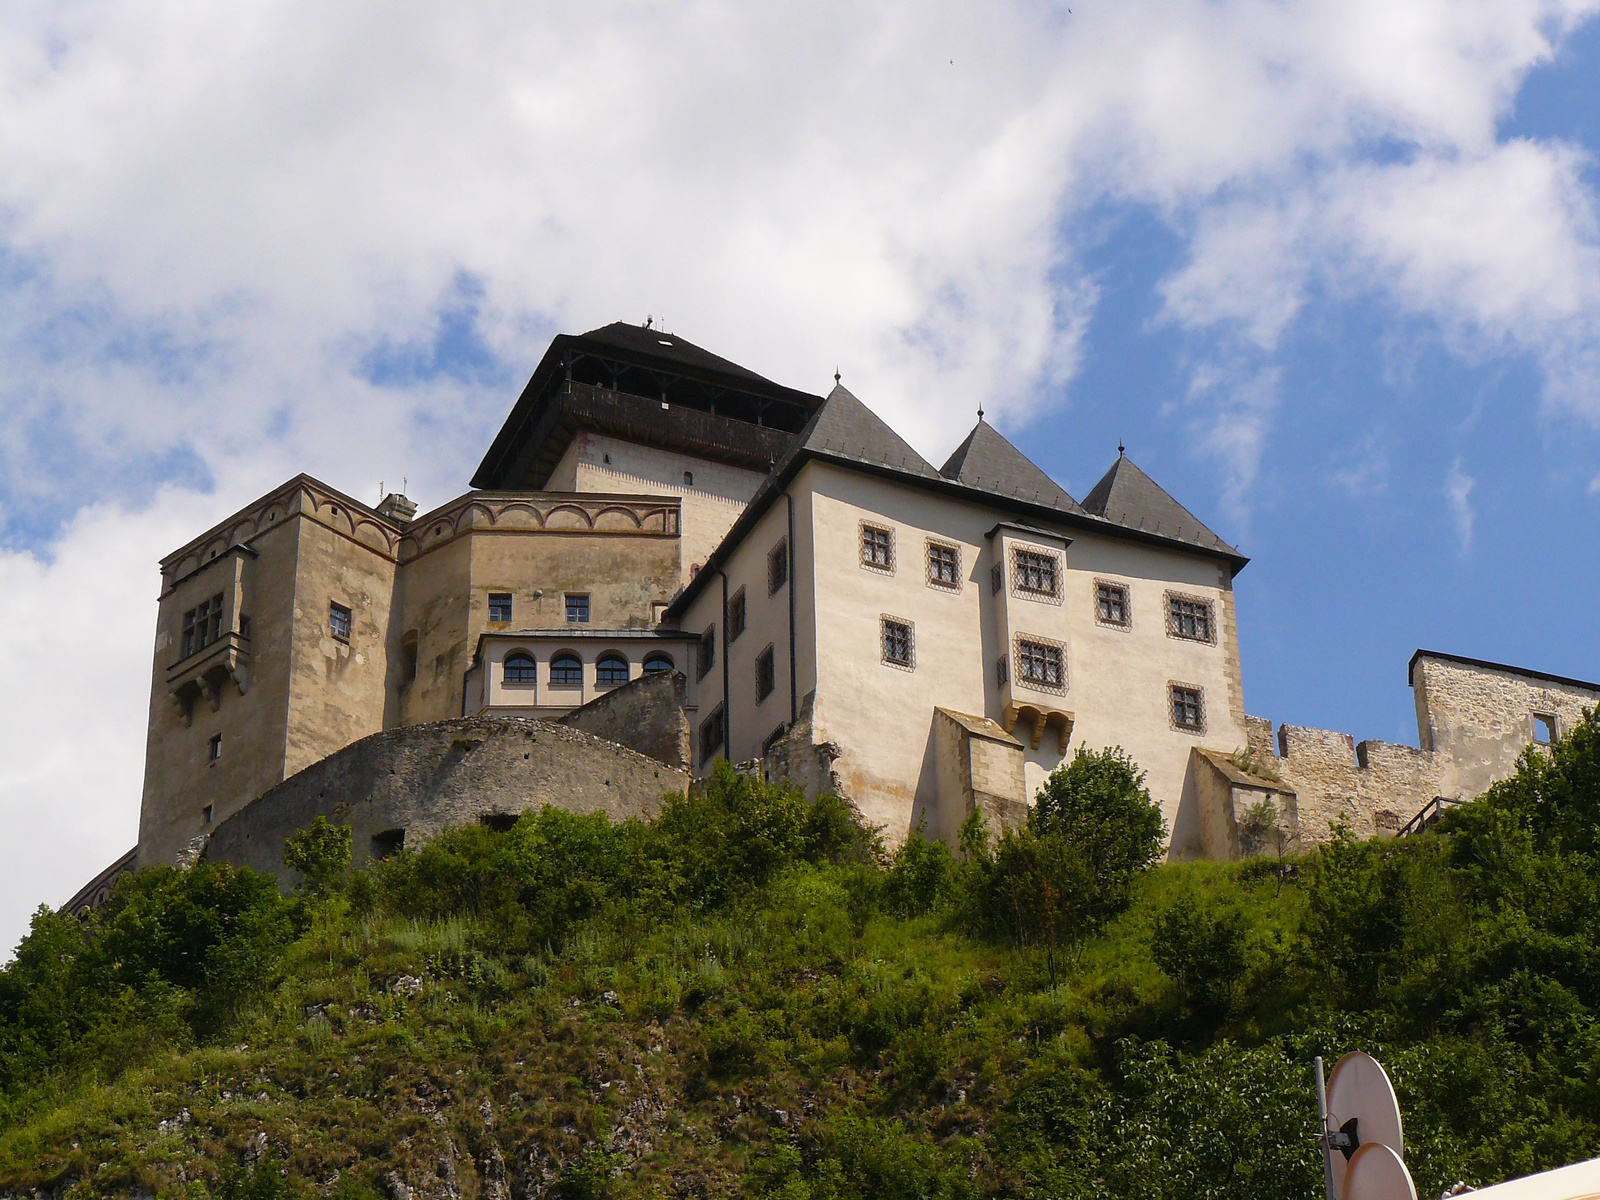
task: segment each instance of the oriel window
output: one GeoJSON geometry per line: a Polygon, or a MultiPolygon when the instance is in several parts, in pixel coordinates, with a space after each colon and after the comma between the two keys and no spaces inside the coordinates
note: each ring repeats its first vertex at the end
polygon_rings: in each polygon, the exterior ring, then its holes
{"type": "Polygon", "coordinates": [[[184,613],[181,643],[183,657],[187,657],[220,639],[222,630],[223,594],[220,593],[184,613]]]}
{"type": "Polygon", "coordinates": [[[1018,550],[1015,555],[1015,586],[1019,591],[1053,597],[1058,596],[1057,559],[1052,555],[1032,551],[1018,550]]]}
{"type": "Polygon", "coordinates": [[[1051,690],[1060,689],[1064,684],[1064,666],[1062,648],[1054,644],[1028,639],[1019,639],[1017,646],[1018,676],[1020,682],[1051,690]]]}

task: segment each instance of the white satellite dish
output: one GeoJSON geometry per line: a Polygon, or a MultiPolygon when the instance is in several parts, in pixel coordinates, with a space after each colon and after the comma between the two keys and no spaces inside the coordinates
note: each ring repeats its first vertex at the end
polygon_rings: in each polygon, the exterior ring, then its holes
{"type": "Polygon", "coordinates": [[[1327,1084],[1326,1103],[1329,1133],[1342,1134],[1343,1145],[1329,1151],[1328,1158],[1334,1194],[1344,1200],[1355,1200],[1344,1187],[1344,1179],[1355,1154],[1364,1146],[1378,1144],[1388,1147],[1403,1165],[1403,1132],[1398,1103],[1392,1086],[1382,1066],[1367,1053],[1353,1052],[1342,1057],[1335,1066],[1327,1084]]]}
{"type": "Polygon", "coordinates": [[[1600,1200],[1600,1157],[1580,1163],[1473,1191],[1469,1194],[1476,1200],[1481,1197],[1491,1200],[1600,1200]]]}
{"type": "Polygon", "coordinates": [[[1359,1147],[1348,1163],[1343,1180],[1342,1200],[1418,1200],[1414,1184],[1400,1155],[1388,1145],[1378,1142],[1369,1142],[1359,1147]]]}

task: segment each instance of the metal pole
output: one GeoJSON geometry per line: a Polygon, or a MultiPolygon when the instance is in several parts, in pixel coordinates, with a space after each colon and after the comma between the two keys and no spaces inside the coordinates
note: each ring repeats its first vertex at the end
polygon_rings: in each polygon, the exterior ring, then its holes
{"type": "Polygon", "coordinates": [[[1314,1060],[1314,1083],[1317,1101],[1319,1120],[1319,1135],[1318,1139],[1323,1158],[1325,1191],[1325,1200],[1338,1200],[1335,1189],[1331,1156],[1331,1142],[1323,1061],[1319,1055],[1314,1060]]]}

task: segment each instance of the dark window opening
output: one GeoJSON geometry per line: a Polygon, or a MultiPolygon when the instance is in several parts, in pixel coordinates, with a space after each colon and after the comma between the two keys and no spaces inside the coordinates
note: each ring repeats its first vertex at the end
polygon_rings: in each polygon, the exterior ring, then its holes
{"type": "Polygon", "coordinates": [[[524,652],[517,652],[507,656],[504,661],[503,672],[503,679],[506,684],[525,685],[537,683],[537,669],[534,657],[524,652]]]}
{"type": "Polygon", "coordinates": [[[561,653],[552,658],[550,666],[551,685],[555,687],[581,687],[583,680],[583,663],[577,655],[570,653],[561,653]]]}
{"type": "Polygon", "coordinates": [[[1534,726],[1534,740],[1536,744],[1547,746],[1553,744],[1557,739],[1557,727],[1556,716],[1549,714],[1534,714],[1533,718],[1534,726]]]}
{"type": "Polygon", "coordinates": [[[997,594],[1001,591],[1003,584],[1003,570],[1001,564],[997,563],[991,567],[990,577],[991,589],[991,594],[997,594]]]}
{"type": "Polygon", "coordinates": [[[675,670],[675,662],[670,656],[663,653],[654,653],[645,658],[642,669],[645,675],[651,675],[668,672],[675,670]]]}
{"type": "Polygon", "coordinates": [[[1020,682],[1051,689],[1062,688],[1064,679],[1064,661],[1061,647],[1047,643],[1025,639],[1020,639],[1017,646],[1018,676],[1020,682]]]}
{"type": "Polygon", "coordinates": [[[893,531],[887,528],[863,524],[861,528],[861,561],[863,565],[884,570],[893,570],[894,563],[893,531]]]}
{"type": "Polygon", "coordinates": [[[489,621],[500,623],[507,623],[513,620],[513,598],[511,594],[505,593],[490,593],[488,597],[489,621]]]}
{"type": "Polygon", "coordinates": [[[588,594],[566,594],[565,601],[566,622],[571,623],[590,623],[590,598],[588,594]]]}
{"type": "Polygon", "coordinates": [[[630,669],[627,660],[619,654],[606,654],[597,661],[597,686],[616,686],[629,682],[630,669]]]}
{"type": "Polygon", "coordinates": [[[694,477],[692,471],[685,471],[683,474],[683,482],[686,487],[693,487],[694,483],[694,477]]]}
{"type": "Polygon", "coordinates": [[[371,839],[372,858],[386,860],[401,854],[405,847],[405,828],[396,828],[374,834],[371,839]]]}
{"type": "Polygon", "coordinates": [[[892,665],[910,668],[914,666],[914,634],[912,624],[889,618],[883,618],[881,628],[882,651],[883,661],[892,665]]]}
{"type": "Polygon", "coordinates": [[[1008,680],[1008,666],[1006,657],[1002,655],[996,659],[996,678],[997,686],[1004,686],[1008,680]]]}
{"type": "Polygon", "coordinates": [[[519,819],[519,814],[509,813],[485,813],[480,815],[479,820],[482,825],[493,831],[501,833],[507,832],[513,828],[519,819]]]}
{"type": "Polygon", "coordinates": [[[781,540],[768,554],[768,571],[769,595],[776,594],[789,580],[788,542],[786,538],[781,540]]]}
{"type": "Polygon", "coordinates": [[[756,662],[756,683],[757,703],[764,701],[774,690],[776,685],[774,648],[770,644],[758,656],[756,662]]]}
{"type": "Polygon", "coordinates": [[[210,599],[187,611],[183,617],[181,645],[183,657],[187,657],[220,639],[222,630],[223,595],[219,593],[210,599]]]}
{"type": "Polygon", "coordinates": [[[1015,585],[1019,591],[1055,597],[1058,593],[1057,572],[1057,561],[1054,556],[1036,552],[1018,550],[1015,556],[1015,585]]]}
{"type": "Polygon", "coordinates": [[[1128,625],[1128,589],[1119,585],[1101,583],[1096,585],[1096,602],[1098,619],[1103,623],[1120,626],[1128,625]]]}
{"type": "Polygon", "coordinates": [[[203,806],[202,813],[202,821],[203,825],[210,825],[213,819],[214,805],[209,803],[203,806]]]}
{"type": "Polygon", "coordinates": [[[251,619],[249,615],[241,614],[239,618],[239,632],[242,639],[249,639],[251,635],[251,619]]]}
{"type": "Polygon", "coordinates": [[[697,679],[704,679],[710,672],[715,664],[716,650],[716,633],[715,626],[710,626],[702,634],[699,643],[699,652],[697,668],[697,679]]]}
{"type": "Polygon", "coordinates": [[[1180,729],[1192,731],[1203,731],[1204,723],[1203,697],[1201,689],[1178,686],[1172,686],[1171,691],[1171,700],[1174,725],[1180,729]]]}
{"type": "Polygon", "coordinates": [[[403,635],[400,646],[400,655],[398,687],[402,689],[409,687],[417,676],[419,631],[410,630],[403,635]]]}
{"type": "Polygon", "coordinates": [[[222,735],[218,734],[213,736],[209,739],[208,748],[208,763],[214,763],[220,760],[222,753],[222,735]]]}
{"type": "Polygon", "coordinates": [[[733,642],[745,631],[747,623],[747,610],[745,589],[741,587],[729,601],[728,634],[728,642],[733,642]]]}
{"type": "Polygon", "coordinates": [[[709,765],[724,744],[724,708],[720,703],[702,723],[699,730],[699,738],[700,760],[703,766],[709,765]]]}
{"type": "Polygon", "coordinates": [[[330,635],[336,639],[347,642],[351,639],[352,613],[350,608],[330,601],[328,623],[330,635]]]}
{"type": "Polygon", "coordinates": [[[954,588],[960,585],[960,556],[959,547],[930,542],[928,546],[928,581],[935,585],[954,588]]]}

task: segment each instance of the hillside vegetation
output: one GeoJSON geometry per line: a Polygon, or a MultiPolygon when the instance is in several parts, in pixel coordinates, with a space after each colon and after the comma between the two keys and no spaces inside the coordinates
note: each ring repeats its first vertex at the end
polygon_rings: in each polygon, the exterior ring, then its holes
{"type": "Polygon", "coordinates": [[[1600,720],[1593,715],[1549,752],[1530,750],[1518,775],[1423,836],[1383,843],[1339,839],[1308,859],[1153,865],[1164,832],[1135,767],[1118,753],[1080,756],[1050,779],[1027,828],[998,839],[969,824],[959,854],[916,838],[890,857],[835,798],[806,802],[723,770],[693,796],[666,801],[656,821],[620,823],[544,809],[503,832],[464,828],[364,872],[349,871],[349,831],[320,822],[293,840],[286,855],[305,885],[285,899],[270,879],[219,865],[129,876],[87,925],[41,910],[0,981],[0,1196],[449,1197],[775,1196],[795,1199],[1010,1196],[1270,1200],[1321,1194],[1309,1061],[1366,1048],[1391,1070],[1405,1112],[1410,1164],[1425,1197],[1459,1181],[1487,1183],[1600,1153],[1600,720]]]}

